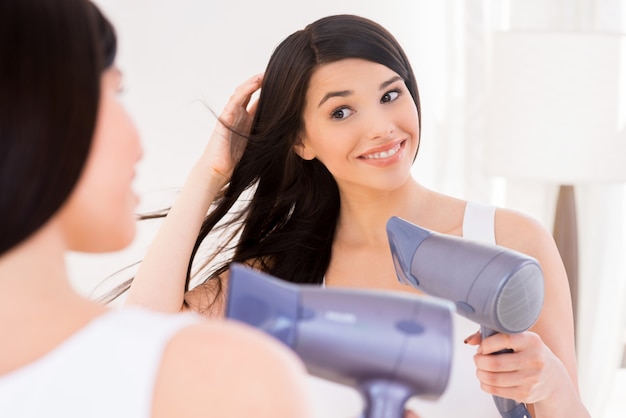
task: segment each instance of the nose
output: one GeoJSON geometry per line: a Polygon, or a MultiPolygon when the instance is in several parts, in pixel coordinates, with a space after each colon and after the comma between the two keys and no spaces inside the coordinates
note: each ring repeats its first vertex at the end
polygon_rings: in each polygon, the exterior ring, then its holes
{"type": "Polygon", "coordinates": [[[375,109],[369,112],[368,111],[365,118],[366,122],[366,134],[367,138],[372,140],[389,138],[393,136],[395,126],[388,113],[380,109],[375,109]]]}

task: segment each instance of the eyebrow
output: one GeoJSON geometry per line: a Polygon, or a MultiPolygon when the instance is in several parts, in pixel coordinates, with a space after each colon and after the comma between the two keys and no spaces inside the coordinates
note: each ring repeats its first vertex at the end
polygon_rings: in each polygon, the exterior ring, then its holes
{"type": "MultiPolygon", "coordinates": [[[[336,91],[327,93],[321,100],[318,105],[318,108],[324,103],[328,100],[333,97],[346,97],[354,93],[352,90],[345,90],[341,91],[336,91]]],[[[389,86],[397,81],[402,80],[402,77],[398,76],[395,76],[380,84],[379,90],[383,90],[389,86]]]]}

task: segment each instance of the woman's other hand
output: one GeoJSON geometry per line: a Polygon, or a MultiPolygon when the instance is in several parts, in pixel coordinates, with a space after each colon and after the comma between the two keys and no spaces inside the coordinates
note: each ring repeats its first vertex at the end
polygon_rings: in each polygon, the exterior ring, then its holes
{"type": "Polygon", "coordinates": [[[488,393],[500,397],[534,405],[535,412],[542,403],[550,410],[573,393],[573,388],[568,388],[569,378],[567,371],[563,364],[544,343],[539,335],[530,331],[517,334],[495,334],[481,341],[480,334],[474,334],[465,341],[472,345],[479,345],[474,360],[477,370],[477,376],[481,383],[481,388],[488,393]],[[495,355],[490,354],[507,349],[514,351],[495,355]]]}

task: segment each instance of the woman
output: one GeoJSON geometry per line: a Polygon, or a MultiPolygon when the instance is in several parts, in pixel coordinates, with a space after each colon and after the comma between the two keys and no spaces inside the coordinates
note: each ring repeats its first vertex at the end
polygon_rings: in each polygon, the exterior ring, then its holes
{"type": "MultiPolygon", "coordinates": [[[[223,314],[230,261],[246,263],[289,282],[419,292],[398,283],[389,249],[385,226],[390,216],[398,216],[431,230],[497,244],[531,255],[539,261],[545,274],[545,303],[539,319],[530,331],[515,335],[496,335],[481,341],[479,334],[466,338],[467,343],[479,346],[474,358],[475,370],[462,370],[470,361],[466,348],[460,347],[449,389],[437,404],[418,404],[415,409],[423,416],[452,416],[471,411],[472,416],[499,416],[489,394],[529,403],[535,417],[588,417],[578,393],[571,304],[565,271],[550,234],[534,220],[513,211],[486,207],[428,190],[409,175],[420,144],[420,105],[416,80],[406,56],[393,36],[377,23],[356,16],[342,15],[325,17],[286,38],[274,52],[266,69],[258,102],[249,107],[250,95],[262,85],[258,76],[239,86],[240,103],[228,102],[227,121],[236,120],[230,130],[219,124],[214,135],[218,139],[249,132],[246,148],[242,155],[223,149],[223,165],[211,165],[204,154],[193,169],[138,272],[127,299],[128,303],[148,306],[167,311],[190,309],[213,317],[223,314]],[[221,232],[214,256],[232,248],[232,255],[211,268],[201,284],[188,290],[192,262],[210,233],[221,232]],[[510,347],[515,353],[493,356],[488,354],[510,347]],[[217,199],[212,197],[225,185],[217,199]]],[[[459,342],[478,326],[458,320],[459,342]]]]}
{"type": "Polygon", "coordinates": [[[221,321],[207,323],[190,314],[167,315],[136,308],[112,310],[80,296],[71,288],[64,260],[65,251],[105,252],[122,249],[130,243],[135,233],[134,211],[137,200],[130,187],[141,151],[137,132],[117,98],[121,85],[121,74],[113,64],[117,42],[112,28],[92,3],[82,0],[3,0],[0,4],[0,202],[0,328],[3,334],[0,345],[0,417],[196,417],[207,412],[220,417],[264,416],[268,418],[308,416],[302,366],[291,352],[254,330],[221,321]]]}

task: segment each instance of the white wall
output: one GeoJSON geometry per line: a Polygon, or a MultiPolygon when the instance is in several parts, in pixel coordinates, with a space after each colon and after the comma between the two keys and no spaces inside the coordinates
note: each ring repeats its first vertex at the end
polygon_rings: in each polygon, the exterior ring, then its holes
{"type": "MultiPolygon", "coordinates": [[[[135,188],[143,197],[143,207],[152,208],[168,201],[174,194],[173,188],[181,186],[188,171],[207,140],[216,121],[208,107],[219,113],[235,87],[250,76],[263,71],[272,51],[286,36],[325,15],[341,13],[357,14],[374,19],[389,29],[403,45],[412,62],[420,85],[425,119],[443,118],[445,94],[449,89],[441,80],[447,58],[444,46],[446,39],[445,15],[450,2],[432,2],[427,0],[370,2],[355,0],[334,1],[322,0],[307,2],[277,0],[259,1],[159,0],[95,0],[117,29],[119,41],[118,65],[124,73],[125,92],[122,97],[141,134],[145,153],[139,168],[135,188]]],[[[130,249],[116,254],[94,256],[74,255],[70,257],[71,273],[78,288],[87,293],[106,276],[137,260],[143,251],[154,229],[154,224],[141,224],[137,240],[130,249]]],[[[436,178],[434,160],[426,156],[433,151],[434,142],[423,141],[420,155],[426,155],[414,169],[422,173],[420,180],[427,185],[436,178]]],[[[444,122],[424,123],[424,136],[444,122]]]]}

